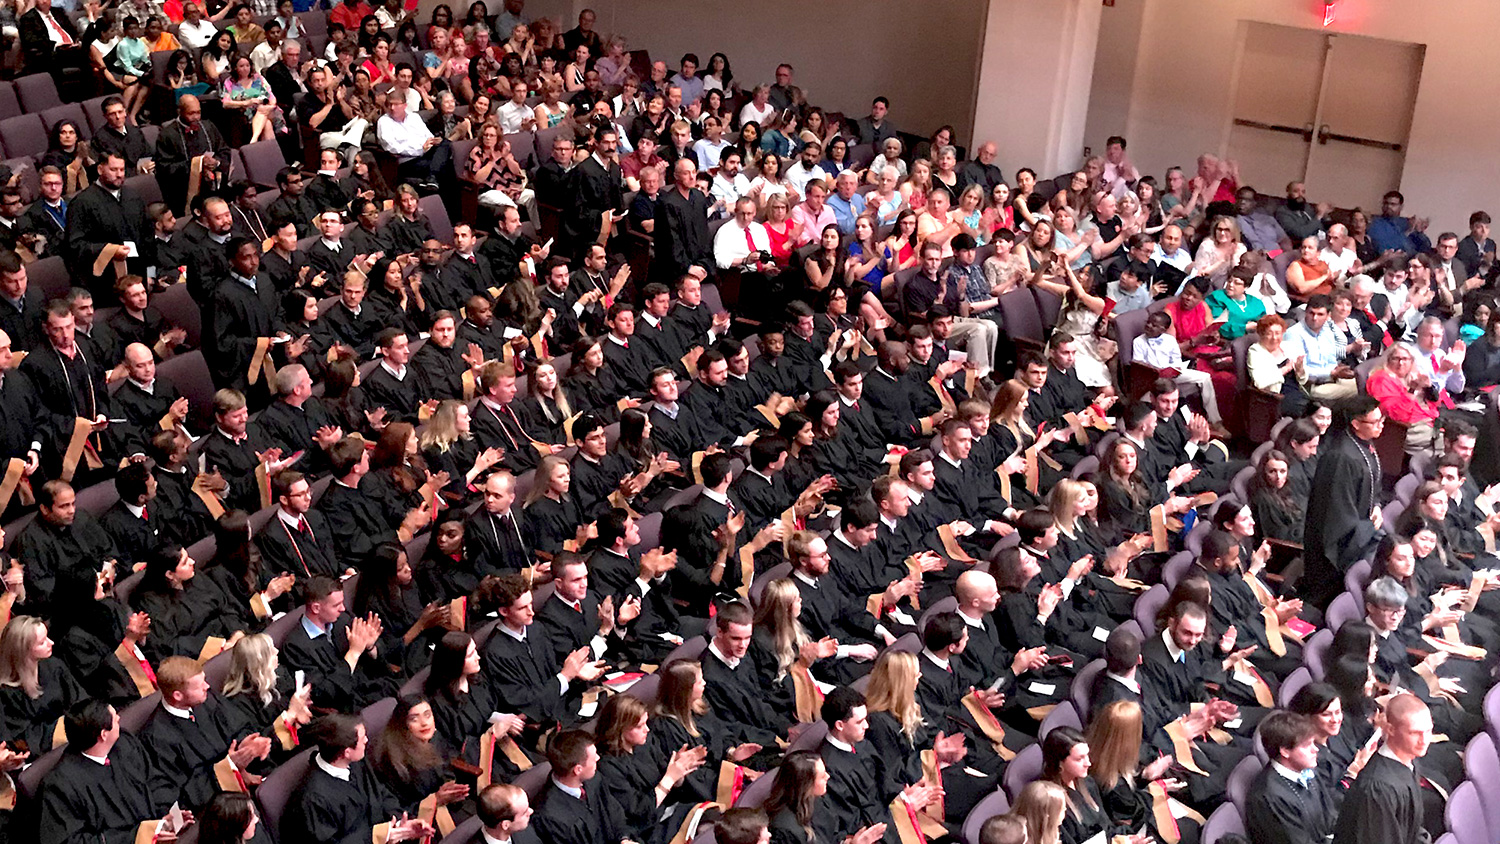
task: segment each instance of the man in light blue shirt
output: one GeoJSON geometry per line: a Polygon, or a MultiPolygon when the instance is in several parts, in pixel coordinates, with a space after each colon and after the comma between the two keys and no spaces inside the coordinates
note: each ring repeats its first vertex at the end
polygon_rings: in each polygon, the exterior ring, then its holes
{"type": "Polygon", "coordinates": [[[684,55],[681,61],[681,71],[670,78],[669,83],[680,87],[682,91],[682,102],[684,107],[698,100],[702,96],[704,85],[703,80],[695,75],[699,63],[696,54],[689,53],[684,55]]]}
{"type": "Polygon", "coordinates": [[[866,208],[865,197],[857,192],[858,178],[854,172],[845,169],[837,176],[834,193],[826,199],[826,205],[834,211],[836,223],[841,234],[853,234],[857,217],[863,214],[866,208]]]}
{"type": "Polygon", "coordinates": [[[1344,357],[1353,350],[1344,344],[1342,336],[1337,330],[1327,325],[1331,303],[1330,297],[1319,293],[1308,300],[1302,321],[1286,330],[1283,341],[1283,350],[1292,359],[1303,356],[1309,393],[1316,399],[1328,401],[1352,397],[1358,393],[1353,369],[1342,362],[1344,357]]]}
{"type": "Polygon", "coordinates": [[[1278,250],[1286,251],[1292,248],[1292,242],[1272,215],[1257,209],[1258,200],[1256,191],[1250,187],[1241,187],[1236,194],[1237,219],[1244,242],[1249,249],[1274,253],[1278,250]]]}

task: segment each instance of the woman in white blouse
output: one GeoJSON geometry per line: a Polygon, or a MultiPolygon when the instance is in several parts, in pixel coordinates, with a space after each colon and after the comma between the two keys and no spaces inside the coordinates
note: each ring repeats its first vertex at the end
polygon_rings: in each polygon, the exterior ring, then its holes
{"type": "Polygon", "coordinates": [[[1248,374],[1253,387],[1273,393],[1282,394],[1288,376],[1294,373],[1298,382],[1305,382],[1305,356],[1299,355],[1292,359],[1283,348],[1282,343],[1285,330],[1285,322],[1278,314],[1268,314],[1257,321],[1258,341],[1250,345],[1247,355],[1248,374]]]}
{"type": "Polygon", "coordinates": [[[1240,230],[1237,222],[1233,217],[1221,216],[1213,219],[1209,224],[1209,237],[1204,239],[1198,248],[1191,274],[1208,278],[1215,289],[1223,287],[1229,273],[1238,263],[1240,258],[1248,250],[1240,240],[1240,230]]]}

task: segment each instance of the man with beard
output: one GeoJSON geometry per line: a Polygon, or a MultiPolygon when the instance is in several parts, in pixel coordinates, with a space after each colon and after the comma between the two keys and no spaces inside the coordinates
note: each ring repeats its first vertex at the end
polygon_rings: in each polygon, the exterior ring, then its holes
{"type": "Polygon", "coordinates": [[[76,195],[69,204],[66,217],[65,252],[72,257],[70,271],[74,278],[85,279],[90,290],[101,296],[112,296],[116,277],[116,266],[139,256],[138,245],[150,239],[152,228],[146,216],[145,205],[138,195],[124,187],[126,162],[119,154],[105,154],[99,163],[96,182],[76,195]],[[106,264],[97,274],[95,268],[102,258],[106,264]]]}
{"type": "Polygon", "coordinates": [[[1287,185],[1285,202],[1273,213],[1275,220],[1293,243],[1299,243],[1307,237],[1319,235],[1323,229],[1322,215],[1323,209],[1307,202],[1305,184],[1300,181],[1293,181],[1287,185]]]}
{"type": "Polygon", "coordinates": [[[216,190],[223,185],[229,166],[229,149],[219,131],[212,123],[203,122],[201,103],[195,95],[184,95],[177,102],[178,117],[163,126],[156,144],[157,179],[165,199],[176,214],[183,214],[189,199],[188,193],[196,180],[197,193],[216,190]]]}

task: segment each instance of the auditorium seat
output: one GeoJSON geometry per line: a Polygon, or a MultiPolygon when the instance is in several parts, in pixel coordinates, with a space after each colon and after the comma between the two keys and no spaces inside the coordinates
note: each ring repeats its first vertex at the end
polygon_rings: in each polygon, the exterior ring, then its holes
{"type": "Polygon", "coordinates": [[[1282,683],[1278,693],[1278,703],[1284,708],[1288,708],[1293,697],[1303,688],[1312,682],[1311,672],[1304,666],[1293,671],[1282,683]]]}
{"type": "MultiPolygon", "coordinates": [[[[518,165],[529,172],[542,162],[536,158],[537,149],[535,136],[531,130],[525,130],[505,135],[504,140],[510,143],[513,156],[518,165]]],[[[455,166],[460,168],[463,163],[455,159],[455,166]]]]}
{"type": "Polygon", "coordinates": [[[1160,584],[1156,584],[1144,593],[1136,600],[1133,613],[1134,619],[1141,629],[1156,629],[1156,615],[1165,604],[1169,596],[1168,588],[1160,584]]]}
{"type": "Polygon", "coordinates": [[[262,141],[240,146],[238,152],[244,168],[245,177],[255,184],[271,186],[277,185],[276,177],[278,172],[288,164],[279,144],[274,141],[262,141]]]}
{"type": "Polygon", "coordinates": [[[542,761],[526,771],[519,774],[512,784],[524,790],[534,806],[549,782],[551,769],[549,761],[542,761]]]}
{"type": "Polygon", "coordinates": [[[27,113],[36,113],[62,104],[56,85],[51,75],[40,73],[21,76],[15,81],[16,91],[21,105],[27,113]]]}
{"type": "Polygon", "coordinates": [[[958,608],[958,599],[954,596],[950,595],[934,603],[922,612],[917,627],[919,631],[926,629],[928,621],[939,614],[956,612],[958,608]]]}
{"type": "Polygon", "coordinates": [[[23,114],[13,81],[0,81],[0,120],[23,114]]]}
{"type": "Polygon", "coordinates": [[[1329,606],[1325,614],[1325,620],[1329,630],[1336,631],[1347,621],[1359,620],[1363,615],[1361,603],[1351,594],[1346,592],[1337,596],[1329,606]]]}
{"type": "Polygon", "coordinates": [[[1481,732],[1468,742],[1464,755],[1464,767],[1467,778],[1475,783],[1479,790],[1486,813],[1489,841],[1500,840],[1500,756],[1497,752],[1494,741],[1488,733],[1481,732]]]}
{"type": "Polygon", "coordinates": [[[1040,744],[1031,744],[1023,749],[1007,764],[1002,779],[1002,786],[1013,804],[1024,786],[1041,776],[1043,765],[1043,756],[1040,744]]]}
{"type": "MultiPolygon", "coordinates": [[[[186,284],[178,283],[170,286],[150,300],[150,304],[158,309],[171,325],[184,329],[187,335],[185,342],[189,347],[198,348],[202,343],[202,312],[197,302],[193,300],[186,284]]],[[[154,178],[148,176],[131,178],[150,178],[154,183],[154,178]]]]}
{"type": "Polygon", "coordinates": [[[1079,713],[1070,701],[1064,700],[1057,704],[1045,717],[1039,725],[1037,735],[1039,740],[1043,738],[1054,729],[1061,727],[1068,727],[1079,731],[1083,730],[1083,723],[1079,713]]]}
{"type": "Polygon", "coordinates": [[[1250,786],[1255,777],[1264,768],[1264,763],[1252,754],[1241,760],[1229,773],[1226,782],[1226,795],[1233,805],[1243,813],[1250,786]]]}
{"type": "Polygon", "coordinates": [[[1244,824],[1240,813],[1232,803],[1225,803],[1210,815],[1202,828],[1201,839],[1202,844],[1217,844],[1221,838],[1231,835],[1243,836],[1245,832],[1244,824]]]}
{"type": "Polygon", "coordinates": [[[1494,839],[1488,835],[1488,825],[1485,818],[1479,790],[1475,783],[1466,781],[1455,788],[1450,794],[1445,811],[1445,818],[1449,833],[1455,835],[1460,844],[1492,844],[1494,839]]]}
{"type": "Polygon", "coordinates": [[[789,577],[792,571],[792,567],[790,563],[783,562],[771,567],[755,577],[750,586],[748,594],[752,606],[759,607],[761,596],[769,583],[778,579],[789,577]]]}
{"type": "Polygon", "coordinates": [[[76,491],[76,506],[79,511],[86,512],[97,520],[118,498],[114,481],[111,479],[97,483],[76,491]]]}
{"type": "Polygon", "coordinates": [[[1070,687],[1070,699],[1081,720],[1087,723],[1091,709],[1093,685],[1096,677],[1103,673],[1107,666],[1104,659],[1096,659],[1091,661],[1077,673],[1070,687]]]}
{"type": "Polygon", "coordinates": [[[0,120],[0,142],[3,146],[7,157],[16,158],[27,156],[41,156],[48,148],[47,131],[39,115],[30,111],[21,115],[0,120]]]}
{"type": "Polygon", "coordinates": [[[1003,790],[997,789],[979,801],[966,817],[962,826],[962,840],[964,844],[980,844],[980,833],[985,822],[991,818],[1009,813],[1010,807],[1009,799],[1003,790]]]}
{"type": "Polygon", "coordinates": [[[1029,290],[1022,288],[1001,295],[998,307],[1001,313],[1002,329],[1020,349],[1040,351],[1044,348],[1047,334],[1036,300],[1029,290]]]}
{"type": "Polygon", "coordinates": [[[1320,681],[1324,678],[1324,660],[1331,647],[1335,632],[1326,627],[1316,632],[1304,645],[1304,663],[1308,668],[1313,680],[1320,681]]]}
{"type": "Polygon", "coordinates": [[[453,225],[441,195],[434,194],[420,199],[418,205],[420,211],[427,216],[430,225],[434,236],[443,243],[451,243],[453,236],[453,225]]]}
{"type": "Polygon", "coordinates": [[[158,365],[158,373],[174,384],[182,396],[189,400],[190,409],[187,425],[191,430],[207,431],[213,426],[212,402],[215,389],[211,374],[201,351],[196,350],[172,356],[158,365]]]}
{"type": "Polygon", "coordinates": [[[107,126],[103,113],[103,102],[112,95],[103,95],[83,101],[79,105],[87,122],[87,129],[91,136],[107,126]]]}
{"type": "Polygon", "coordinates": [[[163,201],[162,193],[158,182],[154,174],[137,174],[126,177],[125,184],[127,189],[141,199],[142,203],[148,205],[154,202],[163,201]]]}
{"type": "Polygon", "coordinates": [[[304,607],[297,607],[270,623],[264,631],[279,648],[290,633],[300,622],[304,614],[304,607]]]}
{"type": "Polygon", "coordinates": [[[161,692],[153,692],[151,695],[133,702],[119,711],[120,730],[134,735],[145,725],[152,713],[161,703],[161,692]]]}
{"type": "Polygon", "coordinates": [[[292,844],[293,839],[281,837],[281,822],[287,810],[293,794],[299,790],[311,770],[314,748],[309,747],[282,764],[265,777],[255,793],[255,799],[261,810],[264,828],[275,841],[292,844]]]}

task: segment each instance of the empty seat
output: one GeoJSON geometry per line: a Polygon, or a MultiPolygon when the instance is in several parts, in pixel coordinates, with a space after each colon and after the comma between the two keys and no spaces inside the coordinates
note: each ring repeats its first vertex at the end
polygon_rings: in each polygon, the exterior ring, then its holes
{"type": "Polygon", "coordinates": [[[67,293],[71,285],[67,268],[61,257],[55,256],[39,260],[27,266],[28,283],[35,286],[49,299],[60,297],[67,293]]]}
{"type": "Polygon", "coordinates": [[[62,104],[55,82],[50,74],[40,73],[20,77],[15,81],[16,91],[21,105],[26,112],[36,113],[62,104]]]}
{"type": "Polygon", "coordinates": [[[170,324],[184,329],[187,334],[186,343],[195,348],[201,344],[202,314],[198,304],[192,299],[186,285],[178,283],[169,287],[151,300],[151,304],[158,309],[170,324]]]}
{"type": "Polygon", "coordinates": [[[177,355],[162,362],[158,368],[158,373],[165,377],[175,385],[182,396],[188,399],[190,408],[187,426],[196,430],[207,430],[213,425],[212,402],[215,389],[211,374],[200,350],[177,355]]]}
{"type": "Polygon", "coordinates": [[[276,185],[277,172],[288,165],[279,144],[274,141],[262,141],[241,146],[238,151],[243,165],[246,178],[259,185],[276,185]]]}
{"type": "Polygon", "coordinates": [[[7,157],[40,156],[46,152],[48,144],[47,131],[39,115],[35,113],[27,113],[19,116],[0,120],[0,142],[3,146],[7,157]]]}
{"type": "Polygon", "coordinates": [[[126,187],[146,204],[162,201],[163,197],[160,186],[154,174],[140,174],[127,177],[125,181],[126,187]]]}
{"type": "Polygon", "coordinates": [[[9,81],[2,81],[0,85],[0,120],[16,116],[22,114],[22,109],[16,93],[14,83],[9,81]]]}
{"type": "Polygon", "coordinates": [[[419,199],[419,210],[427,216],[434,237],[444,243],[451,243],[453,236],[453,227],[447,210],[440,195],[432,195],[419,199]]]}

